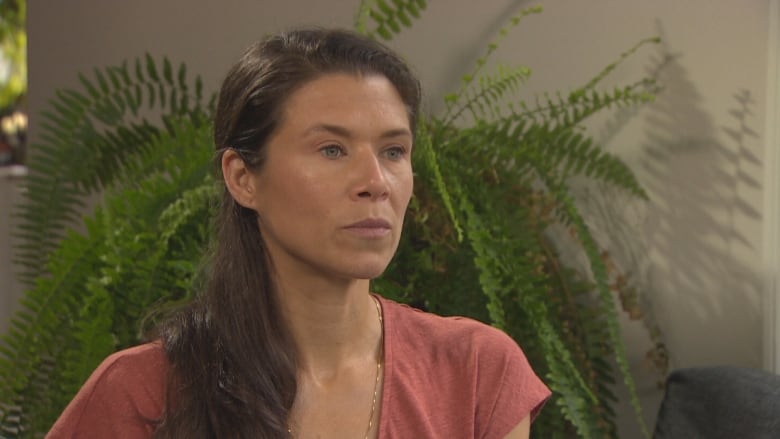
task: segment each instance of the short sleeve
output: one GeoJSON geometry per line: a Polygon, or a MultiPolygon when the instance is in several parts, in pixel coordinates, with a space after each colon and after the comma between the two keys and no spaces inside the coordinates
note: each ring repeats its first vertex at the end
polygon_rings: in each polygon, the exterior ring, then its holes
{"type": "Polygon", "coordinates": [[[533,421],[551,394],[548,388],[534,372],[522,350],[512,338],[498,330],[491,328],[487,334],[480,336],[478,371],[479,372],[477,389],[479,405],[477,411],[478,437],[482,439],[502,439],[525,418],[530,416],[533,421]]]}
{"type": "Polygon", "coordinates": [[[101,438],[138,439],[151,437],[157,422],[161,416],[163,408],[165,381],[167,370],[164,352],[159,344],[148,344],[115,353],[106,358],[92,374],[52,427],[46,437],[48,439],[73,439],[101,438]]]}

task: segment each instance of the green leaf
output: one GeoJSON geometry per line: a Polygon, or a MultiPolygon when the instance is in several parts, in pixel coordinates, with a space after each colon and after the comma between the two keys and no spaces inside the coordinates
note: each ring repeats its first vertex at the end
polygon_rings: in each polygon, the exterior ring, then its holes
{"type": "Polygon", "coordinates": [[[399,10],[397,14],[397,16],[399,20],[403,25],[407,27],[411,27],[412,26],[412,22],[408,15],[406,14],[404,10],[399,10]]]}
{"type": "Polygon", "coordinates": [[[173,85],[174,85],[174,81],[173,77],[172,68],[170,61],[167,57],[163,57],[163,77],[168,84],[173,85]]]}
{"type": "Polygon", "coordinates": [[[386,28],[384,23],[378,27],[376,31],[383,39],[388,40],[392,39],[392,33],[386,28]]]}
{"type": "Polygon", "coordinates": [[[101,70],[99,69],[95,69],[94,71],[96,79],[97,79],[98,83],[103,94],[108,94],[109,90],[109,88],[108,83],[101,70]]]}
{"type": "Polygon", "coordinates": [[[143,70],[142,65],[140,59],[136,59],[135,62],[135,68],[136,80],[139,82],[145,82],[145,77],[143,73],[143,70]]]}
{"type": "Polygon", "coordinates": [[[178,86],[183,89],[187,89],[186,72],[186,66],[183,62],[179,67],[178,74],[178,86]]]}
{"type": "Polygon", "coordinates": [[[156,68],[155,61],[148,52],[145,56],[146,64],[146,71],[148,76],[151,80],[156,82],[160,80],[156,68]]]}
{"type": "Polygon", "coordinates": [[[383,12],[387,18],[391,17],[395,15],[395,13],[394,9],[387,4],[385,0],[376,0],[376,5],[378,6],[379,10],[383,12]]]}
{"type": "Polygon", "coordinates": [[[101,95],[98,91],[86,77],[81,74],[78,75],[78,76],[81,83],[87,91],[89,95],[93,98],[97,98],[101,95]]]}

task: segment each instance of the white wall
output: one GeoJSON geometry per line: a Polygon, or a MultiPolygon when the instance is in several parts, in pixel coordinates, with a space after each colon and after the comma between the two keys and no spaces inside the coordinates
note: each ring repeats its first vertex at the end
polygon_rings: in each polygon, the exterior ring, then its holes
{"type": "MultiPolygon", "coordinates": [[[[695,0],[597,0],[582,2],[542,1],[545,13],[529,17],[507,38],[497,57],[509,63],[528,65],[534,72],[526,92],[569,88],[584,82],[641,38],[658,35],[665,39],[662,45],[645,48],[615,71],[608,83],[626,83],[655,71],[665,88],[656,102],[638,111],[611,114],[593,121],[591,131],[628,162],[651,195],[651,204],[615,202],[616,198],[592,197],[590,204],[622,215],[615,229],[602,230],[600,235],[612,238],[610,246],[640,282],[648,310],[660,326],[671,355],[672,367],[723,364],[762,367],[761,261],[762,254],[764,157],[763,140],[766,101],[769,0],[727,1],[695,0]]],[[[268,32],[299,23],[350,26],[357,1],[270,1],[138,0],[131,2],[96,0],[74,0],[67,2],[30,2],[28,9],[31,134],[35,137],[38,120],[35,116],[55,88],[77,84],[76,72],[115,63],[146,52],[188,62],[190,72],[199,72],[212,91],[227,68],[248,43],[268,32]]],[[[429,109],[437,110],[443,94],[452,89],[506,17],[517,5],[530,6],[530,1],[432,1],[424,18],[393,44],[419,72],[428,95],[429,109]]],[[[625,336],[649,422],[653,422],[661,396],[643,359],[649,343],[639,324],[625,322],[625,336]]],[[[621,427],[625,437],[636,437],[635,426],[628,420],[621,427]]],[[[7,207],[0,204],[0,214],[5,222],[7,207]]]]}

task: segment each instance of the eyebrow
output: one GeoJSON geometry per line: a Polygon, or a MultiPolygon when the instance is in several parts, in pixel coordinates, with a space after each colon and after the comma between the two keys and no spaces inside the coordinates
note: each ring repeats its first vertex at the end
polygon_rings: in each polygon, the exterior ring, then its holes
{"type": "MultiPolygon", "coordinates": [[[[316,124],[306,129],[303,135],[308,135],[317,132],[326,132],[347,138],[352,138],[353,134],[346,128],[341,126],[329,124],[316,124]]],[[[412,137],[412,134],[410,130],[406,128],[397,128],[388,130],[380,134],[380,139],[392,138],[402,136],[412,137]]]]}

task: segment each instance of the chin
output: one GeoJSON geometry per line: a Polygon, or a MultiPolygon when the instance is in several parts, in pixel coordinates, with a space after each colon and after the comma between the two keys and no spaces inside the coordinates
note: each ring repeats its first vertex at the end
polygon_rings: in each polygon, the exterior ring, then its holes
{"type": "Polygon", "coordinates": [[[382,275],[389,264],[389,260],[384,260],[375,262],[367,261],[361,261],[361,263],[355,265],[349,269],[350,277],[358,279],[373,279],[382,275]]]}
{"type": "Polygon", "coordinates": [[[371,269],[367,268],[354,271],[351,277],[357,279],[363,279],[372,280],[380,276],[384,273],[386,267],[383,267],[379,269],[371,269]]]}

